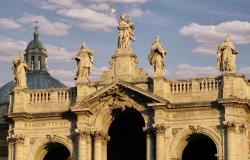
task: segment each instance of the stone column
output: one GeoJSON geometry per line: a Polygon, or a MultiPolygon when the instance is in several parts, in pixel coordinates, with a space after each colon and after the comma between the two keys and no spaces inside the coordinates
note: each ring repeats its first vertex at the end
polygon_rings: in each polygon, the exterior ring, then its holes
{"type": "Polygon", "coordinates": [[[8,160],[14,160],[14,143],[9,141],[8,144],[8,160]]]}
{"type": "Polygon", "coordinates": [[[92,160],[103,160],[103,156],[102,152],[103,144],[102,145],[103,141],[104,133],[101,131],[96,131],[96,133],[95,131],[93,135],[94,141],[94,159],[92,160]]]}
{"type": "Polygon", "coordinates": [[[225,139],[224,145],[226,145],[225,149],[226,149],[225,153],[227,154],[225,155],[227,160],[235,160],[236,158],[237,151],[235,150],[236,148],[235,149],[236,145],[235,147],[235,141],[237,141],[236,137],[235,136],[235,132],[236,126],[235,122],[227,121],[228,122],[224,122],[225,127],[226,129],[226,133],[228,133],[224,136],[228,136],[225,139]]]}
{"type": "Polygon", "coordinates": [[[78,160],[87,160],[87,154],[88,156],[87,151],[87,146],[88,148],[87,144],[87,140],[90,135],[89,132],[85,131],[79,131],[78,134],[78,141],[79,139],[78,144],[78,160]]]}
{"type": "Polygon", "coordinates": [[[240,122],[238,125],[238,131],[239,129],[238,135],[239,139],[240,139],[242,140],[238,142],[239,147],[240,145],[239,149],[239,153],[240,152],[242,153],[238,154],[238,160],[241,157],[242,160],[248,160],[248,142],[247,131],[247,127],[246,123],[240,122]]]}
{"type": "Polygon", "coordinates": [[[165,126],[161,124],[157,124],[154,128],[155,128],[156,140],[156,160],[165,160],[165,142],[164,137],[166,128],[165,126]]]}
{"type": "Polygon", "coordinates": [[[111,138],[107,135],[106,134],[103,138],[102,152],[102,155],[103,159],[101,160],[107,160],[107,144],[110,139],[111,138]]]}
{"type": "Polygon", "coordinates": [[[87,160],[92,160],[92,139],[90,135],[87,137],[87,160]]]}
{"type": "Polygon", "coordinates": [[[9,137],[8,138],[9,147],[10,151],[7,153],[10,153],[10,156],[8,156],[8,160],[23,160],[23,151],[24,137],[21,135],[13,135],[9,137]]]}
{"type": "Polygon", "coordinates": [[[154,147],[153,149],[154,145],[153,132],[152,128],[148,128],[143,132],[145,132],[146,140],[146,160],[151,160],[155,159],[154,156],[154,147]]]}

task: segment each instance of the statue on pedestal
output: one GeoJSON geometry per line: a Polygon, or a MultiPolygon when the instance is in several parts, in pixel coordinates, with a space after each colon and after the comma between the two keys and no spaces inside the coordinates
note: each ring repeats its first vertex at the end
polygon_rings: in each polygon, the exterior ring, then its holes
{"type": "Polygon", "coordinates": [[[232,41],[231,40],[229,35],[228,34],[225,38],[224,42],[223,42],[218,46],[217,55],[217,67],[220,71],[227,72],[235,73],[236,71],[236,63],[235,65],[236,56],[238,53],[232,41]]]}
{"type": "Polygon", "coordinates": [[[28,70],[28,65],[25,63],[23,54],[20,52],[18,57],[13,60],[12,65],[12,69],[15,77],[14,79],[16,83],[16,88],[27,88],[27,82],[26,73],[28,70]]]}
{"type": "Polygon", "coordinates": [[[75,80],[80,81],[89,81],[89,75],[93,66],[94,58],[93,54],[93,50],[87,47],[87,43],[86,45],[85,41],[82,45],[80,50],[75,57],[72,58],[77,62],[77,65],[78,69],[75,78],[75,80]]]}
{"type": "Polygon", "coordinates": [[[150,53],[148,59],[150,64],[153,65],[154,69],[154,73],[160,74],[164,75],[165,66],[164,61],[164,59],[167,53],[167,50],[160,41],[160,37],[158,35],[153,43],[152,42],[150,53]]]}
{"type": "Polygon", "coordinates": [[[123,49],[130,49],[131,47],[131,41],[134,41],[135,39],[134,30],[135,26],[131,18],[127,19],[126,20],[126,16],[125,14],[121,14],[120,19],[119,25],[118,28],[119,32],[118,43],[118,48],[123,49]]]}

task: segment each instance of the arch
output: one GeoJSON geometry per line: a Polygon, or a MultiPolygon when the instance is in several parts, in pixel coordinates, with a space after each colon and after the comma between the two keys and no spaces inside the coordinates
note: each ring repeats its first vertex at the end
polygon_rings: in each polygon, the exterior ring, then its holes
{"type": "MultiPolygon", "coordinates": [[[[45,150],[46,145],[52,142],[49,138],[43,137],[45,138],[42,138],[33,144],[33,147],[30,149],[27,160],[42,160],[46,154],[47,152],[47,150],[45,150]]],[[[63,137],[57,136],[53,136],[53,143],[59,143],[66,147],[70,153],[71,157],[73,157],[73,146],[71,142],[67,139],[63,137]]]]}
{"type": "Polygon", "coordinates": [[[140,112],[132,108],[128,108],[116,115],[115,117],[109,128],[108,135],[109,133],[110,139],[110,140],[107,147],[107,156],[108,160],[117,160],[115,159],[126,160],[128,159],[133,160],[146,160],[146,136],[143,130],[145,126],[145,122],[140,112]]]}
{"type": "Polygon", "coordinates": [[[220,135],[219,135],[209,128],[201,127],[196,127],[195,131],[194,128],[190,127],[189,128],[183,129],[174,137],[173,138],[170,145],[170,154],[172,158],[181,159],[182,155],[183,152],[188,143],[187,143],[186,139],[191,135],[196,134],[202,134],[208,137],[213,141],[215,145],[217,150],[217,154],[221,155],[223,152],[222,139],[221,141],[220,135]]]}
{"type": "MultiPolygon", "coordinates": [[[[108,133],[109,128],[114,119],[114,110],[124,110],[121,108],[111,108],[107,106],[105,106],[99,111],[98,112],[95,118],[94,122],[94,126],[99,130],[101,130],[105,132],[106,133],[108,133]]],[[[151,122],[150,119],[152,119],[150,112],[146,107],[138,105],[134,105],[133,107],[126,107],[128,108],[132,108],[139,112],[142,116],[144,120],[145,124],[145,128],[149,127],[151,125],[150,122],[151,122]]]]}

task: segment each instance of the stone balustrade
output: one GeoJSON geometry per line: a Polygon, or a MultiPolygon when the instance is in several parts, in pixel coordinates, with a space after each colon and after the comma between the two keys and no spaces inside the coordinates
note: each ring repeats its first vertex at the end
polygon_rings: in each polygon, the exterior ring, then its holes
{"type": "Polygon", "coordinates": [[[198,79],[182,80],[171,80],[169,84],[170,84],[170,93],[173,94],[184,94],[193,92],[195,89],[195,92],[205,92],[218,91],[221,84],[221,80],[217,78],[202,78],[198,79]],[[198,90],[196,89],[199,88],[198,90]]]}
{"type": "Polygon", "coordinates": [[[56,103],[69,102],[74,103],[76,99],[76,89],[77,88],[73,87],[69,89],[60,89],[46,90],[48,89],[40,90],[29,90],[27,91],[29,95],[29,102],[30,104],[41,103],[52,103],[50,102],[56,103]]]}
{"type": "Polygon", "coordinates": [[[175,94],[176,93],[181,93],[179,94],[183,93],[187,93],[192,91],[192,81],[190,80],[174,80],[176,81],[171,81],[170,83],[170,87],[171,93],[175,94]]]}

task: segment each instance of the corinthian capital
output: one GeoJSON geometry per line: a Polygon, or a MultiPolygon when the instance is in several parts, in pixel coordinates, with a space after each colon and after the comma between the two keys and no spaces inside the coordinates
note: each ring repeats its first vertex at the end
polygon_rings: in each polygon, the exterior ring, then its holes
{"type": "Polygon", "coordinates": [[[233,121],[227,121],[223,122],[225,128],[231,131],[235,131],[236,125],[237,124],[233,121]]]}
{"type": "Polygon", "coordinates": [[[163,124],[156,124],[154,127],[154,129],[157,135],[158,134],[164,134],[166,129],[166,126],[163,124]]]}
{"type": "Polygon", "coordinates": [[[23,144],[24,142],[24,136],[22,135],[11,135],[7,137],[8,144],[9,143],[16,143],[23,144]]]}
{"type": "Polygon", "coordinates": [[[75,131],[79,137],[80,138],[85,138],[90,135],[90,132],[86,130],[84,130],[76,129],[75,131]]]}
{"type": "Polygon", "coordinates": [[[109,141],[110,137],[109,138],[108,134],[103,131],[94,131],[92,134],[92,135],[95,140],[99,140],[104,142],[109,141]]]}

